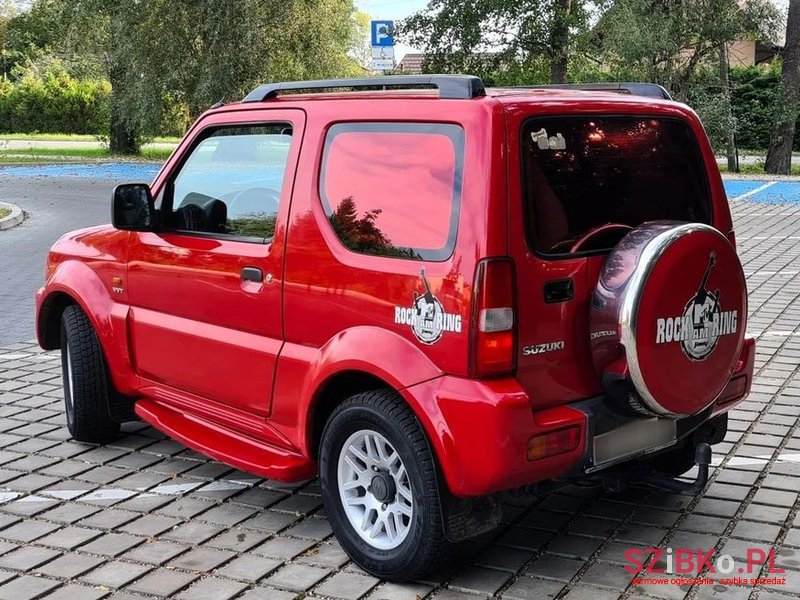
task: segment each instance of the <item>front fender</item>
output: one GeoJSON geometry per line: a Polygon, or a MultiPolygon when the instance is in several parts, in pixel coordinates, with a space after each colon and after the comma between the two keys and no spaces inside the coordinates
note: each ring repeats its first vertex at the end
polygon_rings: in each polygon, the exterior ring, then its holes
{"type": "MultiPolygon", "coordinates": [[[[349,372],[365,373],[383,381],[391,387],[399,391],[422,382],[441,376],[442,372],[425,354],[410,341],[393,332],[376,327],[364,326],[341,331],[319,349],[286,342],[279,358],[271,417],[271,422],[305,454],[310,456],[313,442],[310,434],[313,429],[310,416],[326,385],[336,376],[349,372]]],[[[428,430],[430,426],[425,412],[415,401],[412,408],[428,430]]],[[[436,430],[432,426],[429,434],[436,430]]]]}
{"type": "Polygon", "coordinates": [[[44,287],[37,292],[37,310],[36,323],[37,335],[40,345],[45,346],[45,342],[50,336],[47,329],[51,327],[60,327],[60,322],[56,323],[52,318],[52,311],[64,294],[80,306],[89,319],[97,335],[106,358],[111,376],[116,388],[124,394],[132,394],[137,387],[128,347],[127,323],[128,305],[116,302],[111,298],[106,286],[94,270],[79,260],[66,260],[57,265],[44,287]]]}

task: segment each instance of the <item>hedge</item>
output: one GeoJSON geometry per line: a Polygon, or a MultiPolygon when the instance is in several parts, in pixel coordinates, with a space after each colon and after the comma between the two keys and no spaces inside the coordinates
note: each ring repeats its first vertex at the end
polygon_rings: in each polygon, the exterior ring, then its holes
{"type": "Polygon", "coordinates": [[[0,80],[0,133],[44,133],[107,134],[109,128],[111,87],[106,80],[79,80],[64,72],[39,75],[28,73],[13,83],[0,80]]]}

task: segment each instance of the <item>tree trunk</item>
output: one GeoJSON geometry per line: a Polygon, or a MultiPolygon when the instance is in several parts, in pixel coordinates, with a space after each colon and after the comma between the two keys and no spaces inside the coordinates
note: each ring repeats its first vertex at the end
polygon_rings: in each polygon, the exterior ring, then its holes
{"type": "Polygon", "coordinates": [[[112,71],[109,78],[111,83],[112,90],[111,95],[111,105],[109,145],[109,149],[112,153],[123,154],[138,154],[140,150],[139,138],[134,126],[130,123],[120,102],[117,90],[121,89],[122,84],[118,76],[112,71]]]}
{"type": "Polygon", "coordinates": [[[775,174],[790,174],[791,168],[792,149],[794,138],[795,124],[798,114],[798,100],[800,96],[800,0],[790,0],[789,5],[786,33],[786,43],[784,49],[782,70],[780,103],[765,162],[765,172],[775,174]]]}
{"type": "Polygon", "coordinates": [[[725,116],[727,123],[726,153],[728,168],[728,172],[739,173],[738,156],[735,143],[735,122],[732,109],[731,98],[729,70],[728,49],[727,44],[723,44],[720,49],[720,82],[724,96],[725,116]]]}
{"type": "Polygon", "coordinates": [[[569,23],[572,4],[572,0],[554,0],[554,17],[550,40],[551,63],[550,76],[550,81],[554,84],[567,83],[569,55],[569,23]]]}

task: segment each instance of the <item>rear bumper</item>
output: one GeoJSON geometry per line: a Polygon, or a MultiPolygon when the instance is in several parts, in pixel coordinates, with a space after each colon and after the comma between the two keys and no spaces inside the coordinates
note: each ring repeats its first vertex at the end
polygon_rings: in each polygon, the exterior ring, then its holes
{"type": "Polygon", "coordinates": [[[405,389],[401,392],[426,414],[421,417],[438,457],[448,487],[455,496],[472,496],[488,494],[560,477],[575,477],[667,448],[688,436],[711,418],[727,411],[745,398],[751,387],[755,352],[754,340],[747,338],[731,381],[713,405],[698,415],[675,422],[675,440],[632,452],[611,462],[607,459],[600,465],[595,458],[594,445],[596,437],[631,423],[641,422],[642,418],[621,416],[610,408],[604,395],[571,404],[537,411],[531,409],[531,400],[514,379],[480,381],[443,376],[405,389]],[[532,437],[578,428],[578,442],[575,447],[545,458],[529,461],[528,452],[532,437]]]}

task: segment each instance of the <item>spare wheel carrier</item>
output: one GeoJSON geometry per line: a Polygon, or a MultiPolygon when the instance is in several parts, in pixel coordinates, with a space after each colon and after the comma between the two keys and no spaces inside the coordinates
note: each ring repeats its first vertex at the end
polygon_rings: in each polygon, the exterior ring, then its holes
{"type": "Polygon", "coordinates": [[[640,414],[679,418],[699,413],[711,405],[727,384],[739,358],[744,338],[747,306],[744,273],[734,247],[722,233],[707,224],[658,221],[643,224],[626,235],[611,253],[601,273],[592,302],[590,321],[590,342],[592,358],[612,401],[640,414]]]}

